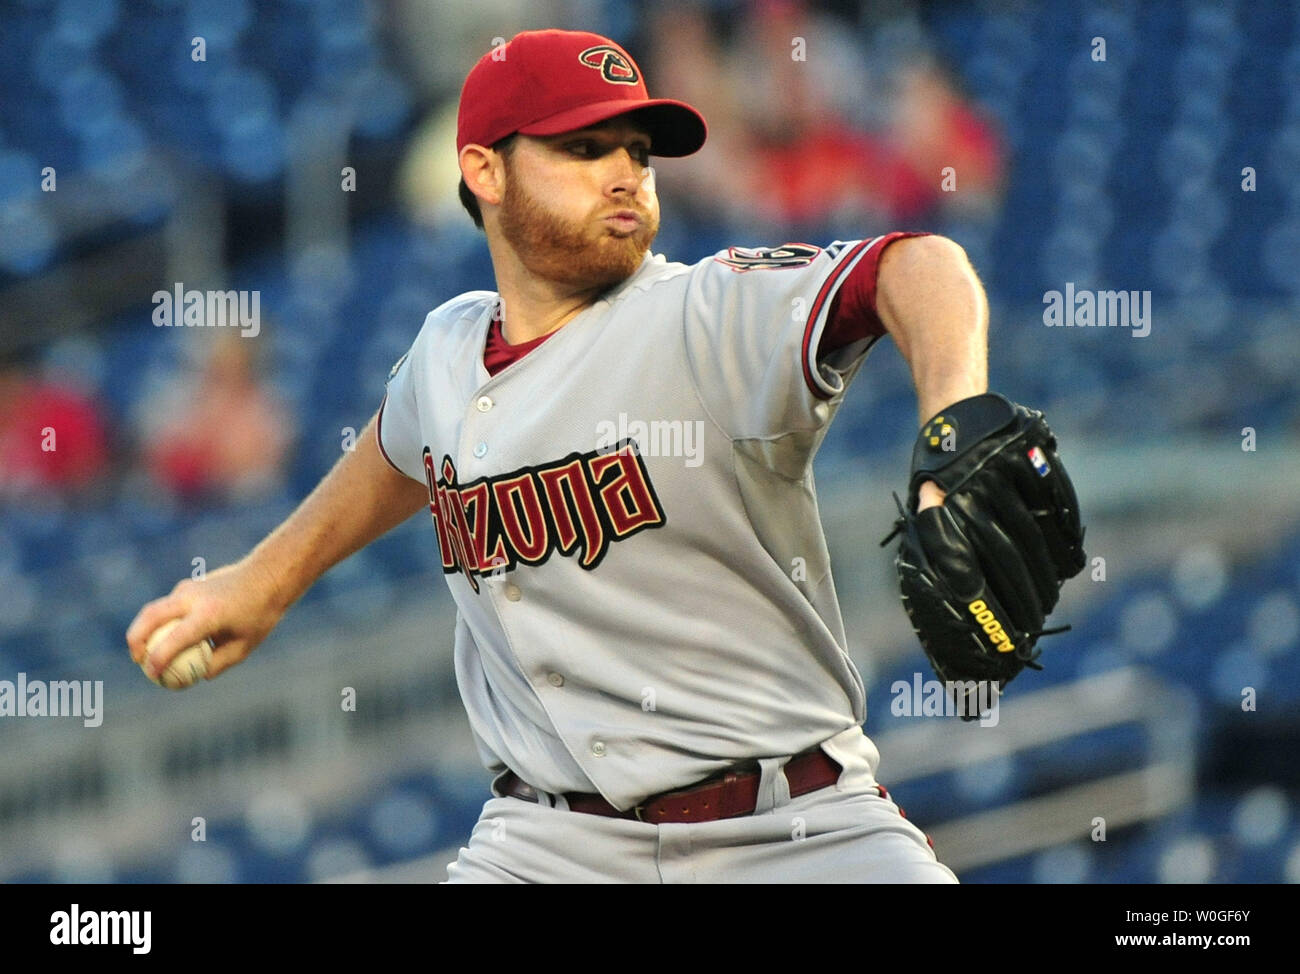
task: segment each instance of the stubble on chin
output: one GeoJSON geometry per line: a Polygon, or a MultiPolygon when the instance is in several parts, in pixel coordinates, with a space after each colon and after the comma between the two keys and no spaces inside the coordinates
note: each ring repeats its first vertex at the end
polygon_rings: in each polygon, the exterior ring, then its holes
{"type": "Polygon", "coordinates": [[[540,201],[526,194],[516,179],[507,183],[500,213],[500,226],[503,235],[528,270],[539,277],[578,288],[607,288],[625,280],[638,269],[657,232],[657,221],[644,223],[632,233],[625,236],[613,234],[606,225],[592,221],[584,226],[569,221],[547,209],[540,201]]]}

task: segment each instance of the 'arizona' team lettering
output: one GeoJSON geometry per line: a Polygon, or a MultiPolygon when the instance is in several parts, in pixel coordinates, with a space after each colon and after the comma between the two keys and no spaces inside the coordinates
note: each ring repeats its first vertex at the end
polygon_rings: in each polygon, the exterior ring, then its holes
{"type": "Polygon", "coordinates": [[[556,551],[563,555],[578,554],[581,567],[590,571],[600,563],[612,542],[621,541],[645,529],[663,526],[667,518],[655,493],[635,439],[622,440],[615,449],[572,454],[544,466],[529,467],[459,486],[453,460],[445,455],[438,470],[426,445],[423,459],[430,506],[445,574],[463,571],[475,592],[480,590],[475,576],[510,570],[519,564],[540,565],[556,551]]]}

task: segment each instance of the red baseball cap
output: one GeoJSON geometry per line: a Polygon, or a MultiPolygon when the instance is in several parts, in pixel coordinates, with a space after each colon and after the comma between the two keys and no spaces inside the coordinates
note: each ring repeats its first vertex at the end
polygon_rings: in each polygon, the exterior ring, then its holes
{"type": "Polygon", "coordinates": [[[685,156],[699,150],[708,135],[705,121],[698,111],[683,102],[667,99],[650,99],[642,73],[627,52],[610,40],[594,33],[550,29],[520,33],[482,56],[466,77],[459,106],[457,150],[471,143],[488,146],[511,134],[553,135],[586,127],[625,113],[635,112],[651,137],[651,154],[668,157],[685,156]]]}

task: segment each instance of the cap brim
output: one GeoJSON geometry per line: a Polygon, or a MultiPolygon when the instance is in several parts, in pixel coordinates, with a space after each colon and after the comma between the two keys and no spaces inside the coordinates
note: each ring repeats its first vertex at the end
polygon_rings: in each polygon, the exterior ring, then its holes
{"type": "Polygon", "coordinates": [[[653,99],[637,103],[621,99],[586,105],[557,114],[519,129],[520,134],[540,136],[553,135],[584,128],[624,114],[633,115],[644,124],[651,139],[651,154],[664,157],[679,157],[689,155],[701,148],[707,137],[707,126],[702,115],[685,103],[669,99],[653,99]]]}

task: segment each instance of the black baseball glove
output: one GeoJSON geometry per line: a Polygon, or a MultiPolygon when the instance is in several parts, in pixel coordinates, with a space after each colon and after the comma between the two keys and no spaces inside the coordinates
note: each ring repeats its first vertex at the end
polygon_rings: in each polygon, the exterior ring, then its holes
{"type": "Polygon", "coordinates": [[[994,394],[982,394],[954,403],[924,426],[914,448],[907,506],[897,501],[901,517],[882,545],[902,534],[896,561],[903,604],[937,676],[949,686],[963,720],[979,718],[979,705],[1028,666],[1038,669],[1038,637],[1070,628],[1043,629],[1044,621],[1057,604],[1061,584],[1084,568],[1083,531],[1075,490],[1056,452],[1056,441],[1042,414],[994,394]],[[932,479],[947,493],[944,503],[917,513],[919,486],[932,479]]]}

